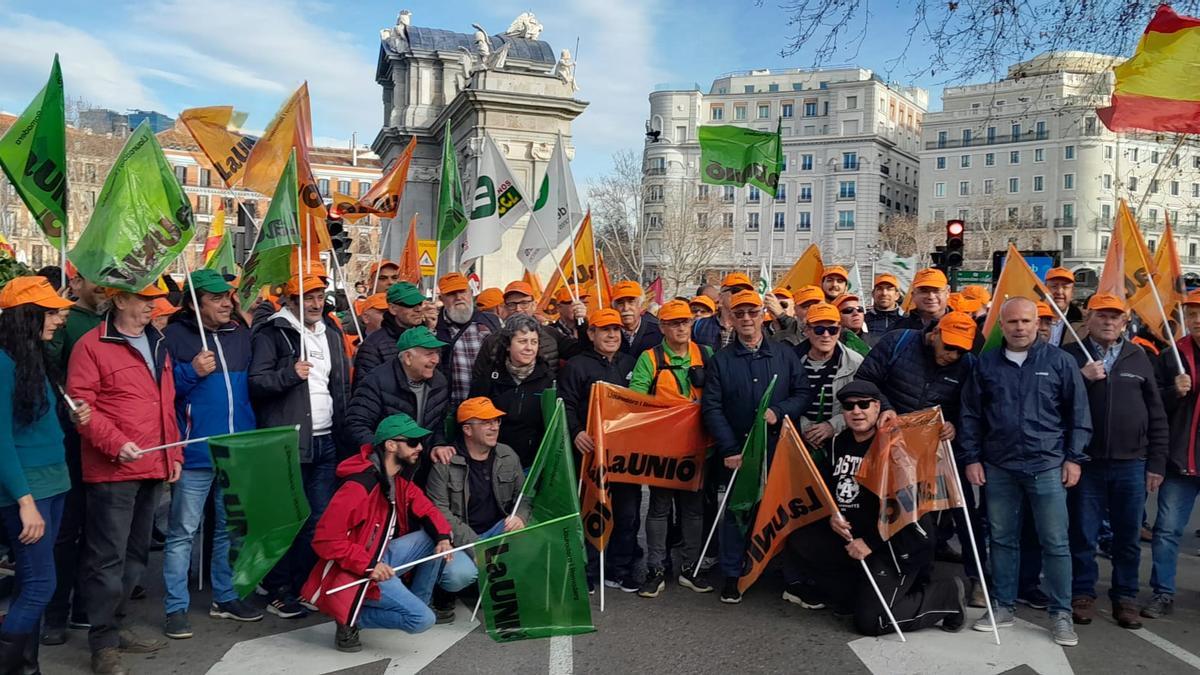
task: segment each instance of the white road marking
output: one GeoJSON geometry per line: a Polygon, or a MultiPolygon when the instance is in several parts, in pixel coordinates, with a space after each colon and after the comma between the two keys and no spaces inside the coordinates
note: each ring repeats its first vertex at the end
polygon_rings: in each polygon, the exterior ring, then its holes
{"type": "Polygon", "coordinates": [[[892,634],[876,638],[862,638],[849,643],[850,647],[869,670],[876,675],[888,674],[957,675],[964,672],[978,675],[1002,673],[1025,664],[1041,675],[1072,675],[1073,671],[1061,647],[1054,643],[1047,630],[1017,618],[1014,628],[1000,628],[1001,646],[994,645],[992,633],[972,631],[969,624],[976,617],[973,613],[962,633],[950,633],[934,628],[906,633],[908,643],[899,643],[892,634]]]}
{"type": "Polygon", "coordinates": [[[549,653],[549,675],[570,675],[573,671],[573,640],[571,636],[556,636],[550,638],[549,653]]]}
{"type": "Polygon", "coordinates": [[[1200,671],[1200,657],[1192,653],[1156,634],[1151,632],[1145,628],[1129,631],[1132,634],[1137,636],[1168,653],[1187,664],[1200,671]]]}
{"type": "Polygon", "coordinates": [[[207,675],[294,675],[298,673],[327,673],[389,659],[388,675],[416,674],[479,625],[469,621],[470,613],[466,607],[458,606],[454,624],[436,625],[425,633],[411,635],[395,630],[365,630],[361,631],[362,651],[355,653],[341,653],[334,648],[335,622],[330,622],[236,643],[209,671],[207,675]]]}

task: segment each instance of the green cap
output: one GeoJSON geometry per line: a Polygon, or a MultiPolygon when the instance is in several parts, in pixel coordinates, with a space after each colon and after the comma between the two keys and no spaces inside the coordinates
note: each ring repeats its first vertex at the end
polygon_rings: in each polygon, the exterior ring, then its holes
{"type": "Polygon", "coordinates": [[[398,351],[403,352],[409,349],[420,347],[431,349],[439,349],[446,346],[447,343],[440,341],[424,324],[416,327],[410,328],[404,331],[396,344],[398,351]]]}
{"type": "Polygon", "coordinates": [[[390,286],[386,293],[386,297],[389,304],[399,304],[408,307],[414,307],[420,305],[425,301],[425,297],[416,286],[408,282],[397,282],[390,286]]]}
{"type": "Polygon", "coordinates": [[[430,435],[430,431],[419,426],[408,414],[398,413],[389,416],[382,420],[377,427],[374,437],[374,444],[378,446],[382,444],[387,440],[400,437],[412,439],[420,438],[430,435]]]}
{"type": "Polygon", "coordinates": [[[230,291],[233,287],[218,271],[210,269],[200,269],[190,273],[190,282],[194,287],[196,291],[212,293],[216,294],[230,291]]]}

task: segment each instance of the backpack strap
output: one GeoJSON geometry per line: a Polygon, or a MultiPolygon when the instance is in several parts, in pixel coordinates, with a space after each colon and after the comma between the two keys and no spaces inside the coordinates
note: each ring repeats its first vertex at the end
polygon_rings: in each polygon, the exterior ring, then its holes
{"type": "Polygon", "coordinates": [[[918,332],[910,329],[904,329],[902,334],[893,346],[888,362],[888,366],[891,367],[898,358],[901,347],[906,343],[913,333],[918,332]]]}
{"type": "Polygon", "coordinates": [[[661,342],[650,350],[652,359],[654,360],[655,371],[649,385],[647,394],[651,396],[656,395],[658,378],[662,371],[668,369],[670,365],[663,365],[667,362],[661,342]]]}

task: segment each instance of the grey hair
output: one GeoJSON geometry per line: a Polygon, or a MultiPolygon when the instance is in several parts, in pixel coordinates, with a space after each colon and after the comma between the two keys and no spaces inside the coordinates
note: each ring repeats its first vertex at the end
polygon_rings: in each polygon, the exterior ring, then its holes
{"type": "Polygon", "coordinates": [[[538,332],[540,325],[537,320],[526,314],[514,314],[505,321],[503,329],[505,334],[510,336],[522,332],[538,332]]]}

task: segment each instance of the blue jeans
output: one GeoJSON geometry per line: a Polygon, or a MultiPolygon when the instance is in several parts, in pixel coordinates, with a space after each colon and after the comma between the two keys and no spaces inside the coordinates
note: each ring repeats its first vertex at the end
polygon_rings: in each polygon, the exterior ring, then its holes
{"type": "Polygon", "coordinates": [[[184,469],[180,478],[172,487],[168,528],[164,551],[163,573],[165,585],[165,612],[169,614],[189,610],[188,578],[194,538],[203,521],[205,506],[210,490],[214,492],[214,521],[210,571],[213,602],[222,603],[237,599],[237,594],[233,587],[231,566],[229,558],[230,543],[221,488],[215,481],[215,472],[211,469],[184,469]]]}
{"type": "Polygon", "coordinates": [[[310,517],[297,535],[288,551],[262,581],[262,586],[274,596],[294,596],[300,589],[317,560],[311,544],[316,525],[331,500],[336,487],[337,450],[332,433],[312,437],[311,447],[312,461],[299,464],[306,497],[310,507],[310,517]]]}
{"type": "MultiPolygon", "coordinates": [[[[460,550],[448,564],[439,559],[423,563],[378,585],[380,598],[366,600],[359,613],[358,626],[362,628],[378,628],[397,629],[410,633],[419,633],[429,629],[435,623],[435,617],[428,605],[436,582],[445,591],[458,592],[475,581],[477,574],[474,563],[460,550]],[[402,582],[401,577],[411,571],[409,587],[402,582]]],[[[425,532],[418,530],[393,540],[389,544],[383,561],[393,567],[434,554],[435,543],[425,532]]]]}
{"type": "Polygon", "coordinates": [[[1000,606],[1013,609],[1017,593],[1020,562],[1020,542],[1025,496],[1032,511],[1042,551],[1047,593],[1051,599],[1049,613],[1070,612],[1071,590],[1071,561],[1067,522],[1067,500],[1060,467],[1033,474],[1015,472],[991,465],[986,465],[987,502],[990,531],[994,600],[1000,606]]]}
{"type": "Polygon", "coordinates": [[[1153,529],[1152,556],[1153,563],[1150,583],[1154,594],[1171,596],[1175,595],[1175,580],[1179,541],[1188,522],[1197,497],[1200,493],[1200,478],[1168,474],[1158,492],[1158,508],[1153,529]]]}
{"type": "Polygon", "coordinates": [[[45,524],[44,535],[36,542],[29,545],[22,544],[18,539],[23,528],[19,514],[19,506],[15,504],[0,508],[0,514],[14,557],[16,576],[16,596],[12,601],[2,627],[4,635],[23,635],[37,632],[44,610],[54,594],[56,586],[56,572],[54,556],[54,548],[62,516],[66,493],[36,500],[35,504],[45,524]]]}
{"type": "Polygon", "coordinates": [[[1070,543],[1073,562],[1072,596],[1096,597],[1095,588],[1099,573],[1096,557],[1097,546],[1102,520],[1108,517],[1112,531],[1112,582],[1109,595],[1112,600],[1135,600],[1139,585],[1140,539],[1141,520],[1145,496],[1145,460],[1093,460],[1082,465],[1079,483],[1067,492],[1070,517],[1070,543]]]}

